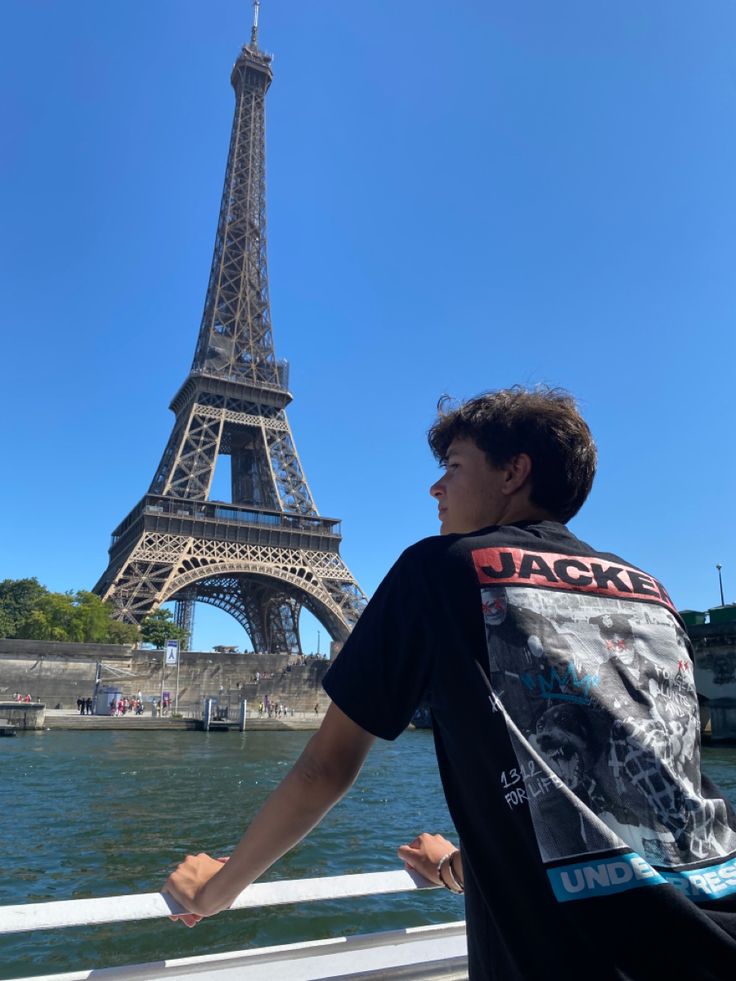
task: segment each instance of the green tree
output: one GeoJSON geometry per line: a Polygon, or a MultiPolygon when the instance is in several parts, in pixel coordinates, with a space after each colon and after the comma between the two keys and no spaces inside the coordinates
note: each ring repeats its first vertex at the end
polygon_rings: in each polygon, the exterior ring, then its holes
{"type": "Polygon", "coordinates": [[[111,615],[112,610],[96,594],[83,590],[78,590],[73,597],[73,613],[71,625],[75,637],[79,642],[92,643],[107,643],[112,622],[111,615]]]}
{"type": "Polygon", "coordinates": [[[183,640],[187,637],[186,630],[177,626],[172,613],[167,609],[159,608],[147,616],[141,623],[141,637],[144,642],[153,644],[158,649],[163,648],[167,639],[183,640]]]}
{"type": "Polygon", "coordinates": [[[39,598],[35,606],[17,627],[14,636],[23,639],[31,639],[53,641],[76,641],[73,626],[74,611],[72,593],[53,593],[46,591],[39,598]]]}
{"type": "Polygon", "coordinates": [[[113,608],[101,600],[97,595],[85,590],[71,591],[63,593],[50,592],[34,578],[19,580],[5,580],[0,583],[0,637],[83,643],[111,643],[134,644],[138,642],[139,630],[136,625],[121,623],[113,619],[113,608]]]}
{"type": "Polygon", "coordinates": [[[140,630],[138,625],[111,619],[107,637],[107,643],[137,645],[140,638],[140,630]]]}
{"type": "Polygon", "coordinates": [[[36,578],[27,578],[18,580],[7,579],[0,582],[0,636],[11,638],[21,636],[19,631],[23,629],[23,625],[36,609],[42,597],[48,593],[45,587],[40,584],[36,578]]]}

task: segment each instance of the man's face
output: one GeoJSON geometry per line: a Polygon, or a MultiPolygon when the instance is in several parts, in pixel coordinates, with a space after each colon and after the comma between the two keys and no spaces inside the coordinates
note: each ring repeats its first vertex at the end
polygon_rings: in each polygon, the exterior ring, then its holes
{"type": "Polygon", "coordinates": [[[508,498],[501,491],[505,478],[504,472],[492,466],[484,453],[472,440],[457,438],[451,443],[446,458],[444,475],[430,487],[430,493],[437,501],[442,534],[469,533],[500,522],[508,498]]]}

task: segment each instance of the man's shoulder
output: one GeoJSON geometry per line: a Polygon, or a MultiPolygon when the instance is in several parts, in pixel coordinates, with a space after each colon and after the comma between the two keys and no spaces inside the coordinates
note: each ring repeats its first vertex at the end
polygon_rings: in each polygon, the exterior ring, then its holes
{"type": "Polygon", "coordinates": [[[520,522],[512,524],[490,526],[471,533],[430,536],[420,540],[405,550],[402,556],[407,555],[411,559],[416,555],[453,553],[464,550],[473,550],[486,547],[490,545],[526,546],[548,551],[555,548],[572,552],[579,551],[584,554],[598,554],[593,547],[579,539],[563,523],[546,520],[520,522]]]}
{"type": "Polygon", "coordinates": [[[394,565],[402,570],[409,568],[417,570],[438,562],[463,563],[472,562],[472,555],[482,550],[498,548],[528,553],[550,554],[561,557],[572,556],[596,558],[642,572],[641,568],[611,551],[598,549],[578,537],[565,525],[559,522],[545,520],[491,526],[472,533],[428,536],[405,548],[394,565]]]}
{"type": "Polygon", "coordinates": [[[616,562],[632,568],[638,567],[624,559],[619,554],[606,550],[602,550],[579,538],[563,523],[551,520],[542,521],[531,521],[491,527],[470,535],[460,536],[448,536],[456,538],[461,546],[473,550],[493,546],[504,546],[530,552],[551,553],[558,553],[562,556],[578,556],[597,557],[612,562],[616,562]]]}
{"type": "Polygon", "coordinates": [[[603,555],[612,559],[617,557],[603,553],[599,553],[588,544],[575,537],[565,525],[550,520],[491,526],[472,533],[428,536],[407,547],[398,558],[392,571],[420,573],[443,565],[454,566],[462,565],[473,566],[473,554],[488,549],[507,549],[525,552],[558,552],[562,554],[603,555]]]}

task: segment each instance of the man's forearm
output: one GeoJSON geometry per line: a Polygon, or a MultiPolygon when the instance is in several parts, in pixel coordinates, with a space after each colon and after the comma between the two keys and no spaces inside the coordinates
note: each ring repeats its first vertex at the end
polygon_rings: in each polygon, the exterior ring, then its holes
{"type": "Polygon", "coordinates": [[[318,732],[311,739],[298,761],[260,809],[225,865],[205,854],[187,857],[168,878],[164,890],[198,918],[229,907],[236,896],[309,832],[352,785],[375,737],[354,723],[333,704],[329,709],[318,732]]]}
{"type": "Polygon", "coordinates": [[[201,905],[211,908],[206,912],[213,913],[228,907],[244,888],[256,879],[293,846],[302,840],[351,786],[356,774],[352,774],[350,779],[340,779],[336,774],[327,772],[310,758],[308,748],[274,792],[268,798],[253,820],[226,864],[204,887],[201,905]]]}

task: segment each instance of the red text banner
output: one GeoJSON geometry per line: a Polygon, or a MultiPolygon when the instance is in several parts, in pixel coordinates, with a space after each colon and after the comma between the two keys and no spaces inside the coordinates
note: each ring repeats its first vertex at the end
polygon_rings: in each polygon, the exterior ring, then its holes
{"type": "Polygon", "coordinates": [[[618,563],[610,562],[598,557],[575,556],[505,547],[492,547],[473,551],[473,559],[479,581],[482,585],[524,585],[591,593],[619,599],[638,599],[662,603],[674,611],[675,607],[661,583],[637,569],[618,563]]]}

